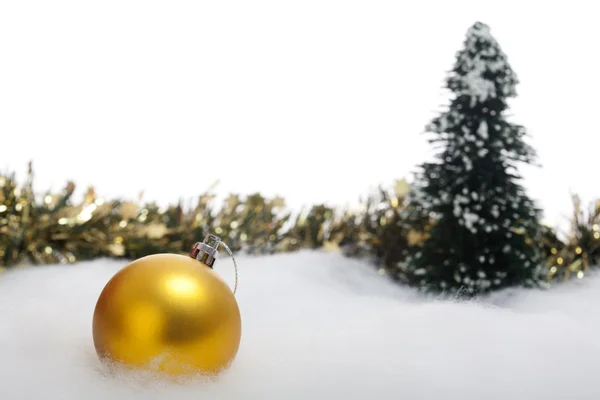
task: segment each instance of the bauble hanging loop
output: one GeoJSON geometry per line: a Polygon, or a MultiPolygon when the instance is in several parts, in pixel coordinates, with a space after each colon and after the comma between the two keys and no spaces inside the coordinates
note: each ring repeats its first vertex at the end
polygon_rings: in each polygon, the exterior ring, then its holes
{"type": "Polygon", "coordinates": [[[233,292],[235,296],[238,285],[238,270],[236,261],[232,251],[226,244],[227,243],[221,241],[220,237],[210,234],[205,237],[203,242],[196,243],[190,253],[190,257],[194,258],[206,264],[212,268],[217,258],[219,245],[222,245],[231,257],[234,265],[235,277],[235,282],[233,292]]]}
{"type": "Polygon", "coordinates": [[[93,340],[98,355],[101,360],[173,375],[192,374],[216,374],[227,368],[235,360],[241,339],[241,318],[238,305],[234,295],[237,285],[237,265],[233,259],[236,270],[236,281],[234,292],[213,269],[218,253],[218,248],[221,244],[233,258],[231,251],[217,236],[209,235],[200,243],[196,243],[189,256],[170,254],[158,254],[144,257],[130,263],[111,278],[102,291],[97,302],[93,319],[93,340]]]}

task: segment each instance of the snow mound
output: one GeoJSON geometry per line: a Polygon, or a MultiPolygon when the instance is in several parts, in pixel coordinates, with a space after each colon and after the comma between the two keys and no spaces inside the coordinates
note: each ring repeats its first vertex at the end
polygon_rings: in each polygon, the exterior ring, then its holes
{"type": "MultiPolygon", "coordinates": [[[[267,257],[240,258],[240,285],[238,296],[243,318],[243,336],[240,351],[233,367],[216,382],[169,383],[132,376],[110,376],[104,373],[94,353],[91,335],[91,318],[96,300],[105,283],[125,262],[100,260],[68,266],[50,266],[11,271],[0,277],[0,399],[10,400],[31,399],[50,400],[223,399],[488,399],[600,399],[600,386],[596,384],[600,353],[597,337],[600,330],[600,314],[594,311],[600,299],[600,277],[593,277],[544,292],[515,290],[503,292],[477,302],[462,303],[451,301],[427,300],[378,276],[375,270],[363,263],[334,254],[301,252],[267,257]]],[[[217,267],[231,283],[233,275],[229,260],[221,260],[217,267]]]]}

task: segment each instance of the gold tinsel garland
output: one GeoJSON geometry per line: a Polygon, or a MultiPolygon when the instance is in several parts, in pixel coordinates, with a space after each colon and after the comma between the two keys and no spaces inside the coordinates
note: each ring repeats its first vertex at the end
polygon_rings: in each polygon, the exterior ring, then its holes
{"type": "Polygon", "coordinates": [[[33,191],[33,171],[30,163],[27,182],[19,188],[14,174],[0,175],[0,266],[11,267],[23,264],[67,263],[100,257],[136,258],[155,253],[166,252],[186,254],[196,241],[201,241],[209,231],[222,236],[233,250],[256,254],[274,253],[307,248],[321,248],[358,255],[372,248],[377,255],[389,261],[398,256],[405,236],[398,231],[399,212],[408,186],[401,180],[393,190],[380,192],[378,196],[372,196],[362,203],[362,210],[338,212],[324,205],[316,205],[295,215],[286,208],[284,199],[277,197],[269,199],[257,194],[246,196],[232,194],[219,205],[215,204],[215,195],[209,192],[200,195],[191,207],[184,207],[181,203],[162,208],[153,203],[141,204],[116,200],[106,200],[97,196],[93,188],[88,189],[82,201],[73,202],[74,183],[70,181],[60,193],[47,193],[40,197],[33,191]]]}
{"type": "MultiPolygon", "coordinates": [[[[14,174],[0,175],[0,268],[29,264],[67,263],[100,257],[136,258],[155,253],[166,252],[186,254],[196,241],[201,241],[209,231],[224,237],[232,249],[253,254],[268,254],[307,248],[321,248],[332,251],[343,251],[346,255],[373,257],[378,263],[382,274],[389,272],[394,276],[408,246],[422,243],[426,235],[407,228],[401,216],[409,189],[406,181],[400,179],[390,191],[382,189],[363,200],[358,210],[335,210],[325,205],[316,205],[295,215],[286,208],[284,199],[277,197],[270,199],[257,194],[246,196],[232,194],[219,206],[211,189],[198,197],[192,206],[184,207],[181,203],[162,208],[153,203],[140,204],[133,202],[101,199],[91,187],[80,202],[73,202],[74,182],[68,182],[60,193],[47,193],[40,197],[33,191],[33,171],[30,163],[27,182],[19,188],[14,174]]],[[[547,257],[548,281],[582,278],[589,269],[600,264],[600,201],[584,212],[579,197],[573,196],[574,208],[571,231],[566,241],[559,239],[553,229],[544,226],[542,246],[547,257]]]]}
{"type": "Polygon", "coordinates": [[[586,211],[582,205],[579,197],[575,195],[571,197],[573,202],[573,214],[570,221],[571,228],[566,241],[561,241],[549,227],[544,237],[544,245],[548,255],[548,279],[564,281],[576,277],[582,279],[591,268],[600,265],[600,200],[590,205],[586,211]]]}

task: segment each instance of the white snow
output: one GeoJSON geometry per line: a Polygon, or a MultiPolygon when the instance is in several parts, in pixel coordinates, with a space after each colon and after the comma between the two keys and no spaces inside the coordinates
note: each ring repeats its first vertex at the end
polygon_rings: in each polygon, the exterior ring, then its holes
{"type": "Polygon", "coordinates": [[[493,81],[484,78],[483,75],[486,70],[487,63],[479,58],[477,58],[472,61],[472,65],[464,78],[464,82],[466,87],[465,93],[471,96],[471,100],[470,107],[475,107],[476,104],[481,103],[491,98],[495,98],[497,94],[495,84],[493,81]]]}
{"type": "Polygon", "coordinates": [[[465,51],[461,54],[459,58],[464,74],[460,79],[461,83],[462,92],[470,97],[470,107],[474,107],[479,104],[487,100],[498,96],[497,89],[495,82],[483,76],[487,70],[494,73],[504,70],[506,75],[503,77],[498,77],[498,81],[502,83],[499,88],[502,95],[507,96],[514,95],[515,91],[514,86],[516,82],[516,78],[508,67],[506,56],[500,49],[496,40],[492,37],[488,25],[480,24],[469,29],[465,51]],[[477,49],[478,43],[484,43],[483,49],[477,49]]]}
{"type": "Polygon", "coordinates": [[[488,129],[488,125],[486,121],[482,119],[477,130],[477,134],[484,139],[488,139],[489,138],[488,129]]]}
{"type": "MultiPolygon", "coordinates": [[[[240,284],[238,297],[243,319],[243,336],[240,351],[234,365],[217,383],[193,382],[181,384],[145,380],[138,376],[112,377],[105,375],[95,355],[91,338],[91,318],[97,296],[106,282],[124,263],[102,260],[67,266],[36,267],[6,273],[0,277],[0,399],[13,400],[38,399],[42,400],[263,399],[456,399],[467,400],[600,399],[600,385],[596,384],[600,355],[600,317],[596,305],[600,300],[600,276],[575,281],[547,292],[518,290],[502,292],[478,302],[465,303],[425,300],[412,291],[388,282],[373,268],[335,254],[302,252],[275,256],[240,259],[240,284]]],[[[229,260],[223,259],[215,266],[231,283],[233,274],[229,260]]]]}
{"type": "Polygon", "coordinates": [[[466,228],[472,232],[473,233],[477,233],[477,229],[475,225],[479,219],[478,215],[466,209],[462,216],[462,220],[466,228]]]}

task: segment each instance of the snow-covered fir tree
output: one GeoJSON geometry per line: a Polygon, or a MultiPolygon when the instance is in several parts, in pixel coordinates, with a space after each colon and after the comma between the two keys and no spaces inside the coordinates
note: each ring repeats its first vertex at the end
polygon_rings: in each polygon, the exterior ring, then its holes
{"type": "Polygon", "coordinates": [[[505,115],[508,98],[516,96],[517,78],[487,25],[477,22],[469,29],[462,50],[457,53],[456,61],[446,80],[447,87],[453,94],[449,109],[433,120],[426,130],[435,136],[430,140],[440,148],[435,161],[421,165],[408,201],[406,219],[428,227],[428,237],[421,246],[412,248],[399,274],[404,279],[427,290],[457,292],[473,295],[514,285],[536,285],[542,255],[538,247],[540,211],[519,183],[521,178],[516,169],[518,163],[532,163],[535,158],[535,151],[523,141],[527,131],[521,126],[508,122],[505,115]]]}

